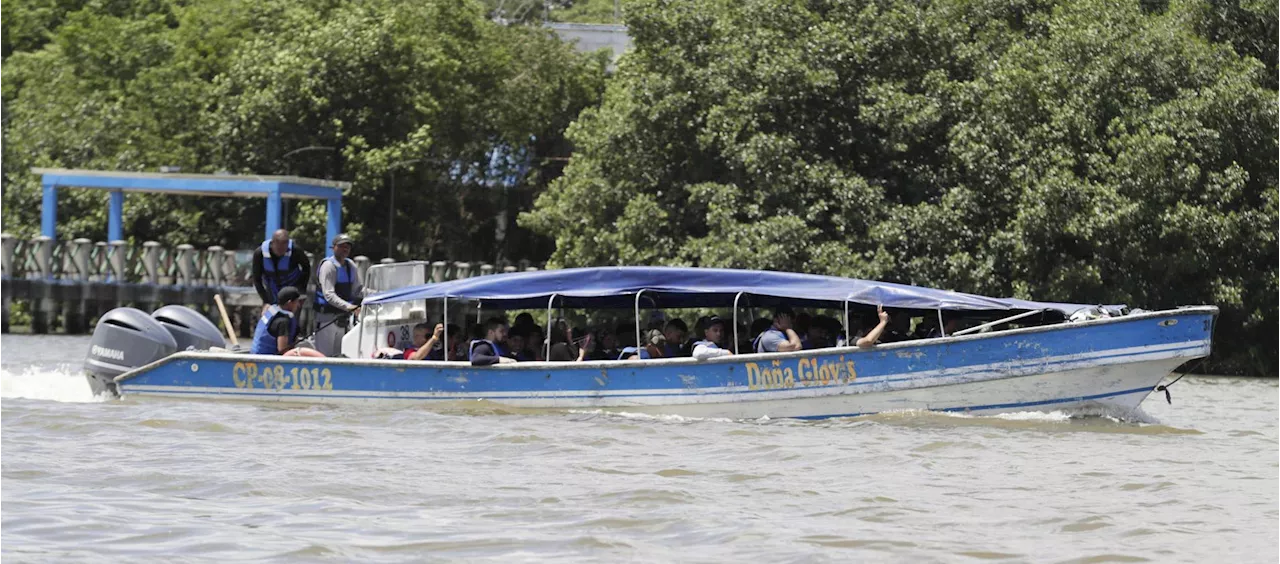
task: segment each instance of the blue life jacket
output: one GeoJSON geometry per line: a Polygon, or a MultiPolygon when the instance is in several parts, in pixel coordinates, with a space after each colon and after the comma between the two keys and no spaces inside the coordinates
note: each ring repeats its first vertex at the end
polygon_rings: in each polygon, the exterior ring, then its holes
{"type": "MultiPolygon", "coordinates": [[[[349,302],[353,302],[353,283],[355,278],[354,263],[350,258],[346,259],[344,264],[339,264],[336,258],[331,256],[325,258],[323,262],[330,262],[337,267],[337,276],[334,288],[335,293],[343,300],[349,302]]],[[[316,285],[314,306],[317,311],[329,313],[343,313],[343,310],[328,304],[323,295],[323,290],[320,284],[316,285]]]]}
{"type": "Polygon", "coordinates": [[[777,332],[785,341],[787,338],[786,334],[775,327],[771,327],[763,332],[753,340],[753,348],[757,353],[774,352],[777,351],[767,351],[763,350],[763,337],[770,332],[777,332]]]}
{"type": "Polygon", "coordinates": [[[268,293],[270,300],[274,303],[281,288],[288,286],[296,286],[303,274],[298,264],[292,261],[292,254],[294,250],[293,241],[289,241],[287,252],[277,260],[273,260],[270,248],[270,240],[266,240],[260,245],[263,258],[263,269],[262,282],[268,293]]]}
{"type": "Polygon", "coordinates": [[[271,322],[277,315],[285,315],[289,317],[289,341],[293,342],[296,338],[299,330],[297,318],[277,305],[271,305],[261,317],[255,329],[252,342],[251,353],[256,354],[276,355],[280,354],[277,344],[277,337],[271,335],[268,329],[271,322]]]}
{"type": "Polygon", "coordinates": [[[468,360],[471,360],[474,354],[474,350],[477,345],[481,343],[486,343],[491,347],[495,356],[504,356],[499,346],[495,343],[486,339],[472,340],[469,346],[468,353],[468,360]]]}
{"type": "Polygon", "coordinates": [[[646,349],[639,349],[636,347],[629,346],[623,348],[618,356],[617,360],[626,360],[629,356],[638,354],[640,359],[650,359],[651,357],[649,353],[646,349]]]}

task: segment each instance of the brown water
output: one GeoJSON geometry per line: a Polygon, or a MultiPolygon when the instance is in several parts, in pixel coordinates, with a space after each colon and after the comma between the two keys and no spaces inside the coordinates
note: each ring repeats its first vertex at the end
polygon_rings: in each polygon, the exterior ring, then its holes
{"type": "Polygon", "coordinates": [[[986,417],[909,413],[820,422],[707,420],[562,412],[511,413],[483,402],[442,411],[288,407],[173,401],[102,401],[92,397],[78,373],[87,338],[6,336],[0,341],[3,472],[2,555],[5,561],[273,560],[418,561],[634,560],[659,562],[790,561],[1277,562],[1280,442],[1277,432],[1278,380],[1187,377],[1172,388],[1174,405],[1152,395],[1139,422],[1033,413],[986,417]]]}

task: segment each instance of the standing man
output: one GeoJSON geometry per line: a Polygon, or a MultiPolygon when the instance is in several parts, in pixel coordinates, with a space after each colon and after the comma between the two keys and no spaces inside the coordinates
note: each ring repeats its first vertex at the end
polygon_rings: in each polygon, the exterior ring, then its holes
{"type": "Polygon", "coordinates": [[[281,289],[288,287],[305,289],[311,274],[311,265],[305,253],[300,249],[296,249],[287,230],[279,229],[254,252],[252,260],[252,273],[254,286],[264,305],[263,312],[271,305],[278,304],[277,297],[281,289]]]}
{"type": "Polygon", "coordinates": [[[355,264],[349,257],[352,249],[351,239],[345,235],[338,235],[333,242],[333,256],[328,257],[321,262],[317,272],[318,283],[315,295],[314,305],[317,312],[316,319],[317,331],[314,336],[316,349],[326,356],[332,357],[341,355],[341,342],[352,317],[358,314],[362,291],[359,274],[355,264]]]}

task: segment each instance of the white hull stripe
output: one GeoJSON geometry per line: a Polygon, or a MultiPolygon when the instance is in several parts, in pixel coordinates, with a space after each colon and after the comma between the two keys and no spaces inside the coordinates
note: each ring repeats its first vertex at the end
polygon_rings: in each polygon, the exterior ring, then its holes
{"type": "MultiPolygon", "coordinates": [[[[1134,389],[1082,396],[1070,397],[1036,401],[941,408],[932,409],[932,411],[951,412],[959,412],[1001,410],[1090,401],[1111,398],[1140,393],[1147,394],[1152,391],[1152,387],[1144,387],[1134,389]]],[[[821,419],[841,417],[854,417],[875,414],[873,413],[850,413],[846,414],[834,414],[815,416],[791,416],[795,419],[821,419]]]]}

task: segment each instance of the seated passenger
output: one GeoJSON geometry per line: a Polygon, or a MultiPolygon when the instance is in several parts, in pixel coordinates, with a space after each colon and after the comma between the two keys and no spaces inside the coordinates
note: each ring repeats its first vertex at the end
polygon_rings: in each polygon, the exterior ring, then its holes
{"type": "Polygon", "coordinates": [[[496,317],[488,320],[484,325],[486,333],[485,338],[471,341],[468,352],[468,358],[473,366],[485,366],[502,363],[513,363],[517,360],[506,355],[502,347],[506,340],[507,334],[507,327],[504,320],[496,317]]]}
{"type": "Polygon", "coordinates": [[[725,320],[712,315],[703,325],[703,339],[695,342],[692,351],[692,357],[698,360],[703,360],[725,356],[732,355],[732,351],[722,348],[719,343],[723,342],[725,337],[724,330],[726,324],[725,320]]]}
{"type": "MultiPolygon", "coordinates": [[[[402,352],[401,358],[406,359],[410,359],[413,354],[426,346],[433,336],[432,326],[425,322],[414,325],[412,332],[412,341],[411,346],[405,348],[402,352]]],[[[443,331],[443,325],[437,325],[438,330],[443,331]]],[[[422,352],[425,356],[426,351],[422,352]]],[[[439,342],[437,338],[435,342],[439,342]]]]}
{"type": "Polygon", "coordinates": [[[684,321],[678,318],[673,318],[666,323],[662,330],[665,342],[662,346],[662,356],[669,358],[675,357],[688,356],[688,351],[682,346],[688,332],[688,328],[684,321]]]}
{"type": "Polygon", "coordinates": [[[589,360],[613,360],[617,359],[621,352],[616,335],[609,328],[603,327],[596,332],[597,344],[596,348],[588,353],[589,360]]]}
{"type": "Polygon", "coordinates": [[[811,326],[812,318],[807,312],[799,312],[793,317],[792,328],[800,338],[802,349],[806,350],[812,348],[807,342],[809,330],[811,326]]]}
{"type": "Polygon", "coordinates": [[[805,350],[824,348],[830,347],[831,343],[829,341],[827,332],[828,328],[821,317],[814,317],[809,324],[802,341],[805,350]]]}
{"type": "MultiPolygon", "coordinates": [[[[445,328],[444,324],[436,324],[429,337],[420,341],[419,330],[429,327],[425,322],[414,327],[414,346],[405,350],[402,357],[407,360],[444,360],[444,352],[445,348],[442,344],[445,328]]],[[[465,356],[462,351],[458,351],[458,343],[463,339],[461,329],[455,325],[449,323],[448,328],[449,341],[451,346],[449,360],[453,361],[462,360],[465,356]]]]}
{"type": "Polygon", "coordinates": [[[647,353],[649,358],[665,358],[666,340],[664,333],[661,330],[656,329],[649,330],[645,336],[645,344],[644,349],[647,353]]]}
{"type": "Polygon", "coordinates": [[[591,343],[591,338],[589,334],[583,339],[582,346],[576,345],[572,329],[566,320],[560,319],[553,324],[550,338],[551,346],[548,361],[582,361],[586,359],[587,351],[591,343]]]}
{"type": "Polygon", "coordinates": [[[510,329],[506,345],[509,350],[509,355],[521,362],[530,361],[534,360],[534,355],[528,350],[526,338],[527,338],[529,326],[524,326],[510,329]]]}
{"type": "MultiPolygon", "coordinates": [[[[459,361],[467,358],[467,354],[466,345],[468,341],[464,339],[465,335],[461,328],[452,324],[447,325],[449,361],[459,361]]],[[[424,358],[426,360],[441,361],[445,360],[444,355],[446,347],[437,341],[434,346],[428,347],[429,351],[424,358]]]]}
{"type": "Polygon", "coordinates": [[[250,353],[255,354],[314,357],[325,357],[322,353],[313,349],[295,348],[299,327],[295,314],[301,304],[301,293],[293,286],[285,286],[277,293],[277,304],[268,306],[262,315],[255,329],[250,353]]]}
{"type": "Polygon", "coordinates": [[[547,347],[542,327],[537,325],[533,325],[528,329],[526,337],[525,348],[530,361],[544,361],[547,347]]]}
{"type": "Polygon", "coordinates": [[[942,317],[943,327],[945,331],[939,329],[936,317],[932,318],[926,317],[912,335],[916,338],[937,338],[945,336],[949,336],[961,329],[960,318],[956,312],[948,311],[942,311],[942,317]]]}
{"type": "Polygon", "coordinates": [[[864,329],[859,331],[856,336],[855,345],[862,348],[869,348],[874,346],[878,343],[888,324],[891,316],[878,305],[877,310],[878,323],[872,327],[868,321],[864,318],[863,325],[864,329]]]}
{"type": "Polygon", "coordinates": [[[756,353],[773,352],[788,352],[802,350],[803,346],[799,337],[794,330],[792,324],[794,317],[794,312],[787,305],[775,309],[772,325],[758,336],[755,343],[755,349],[756,353]]]}

